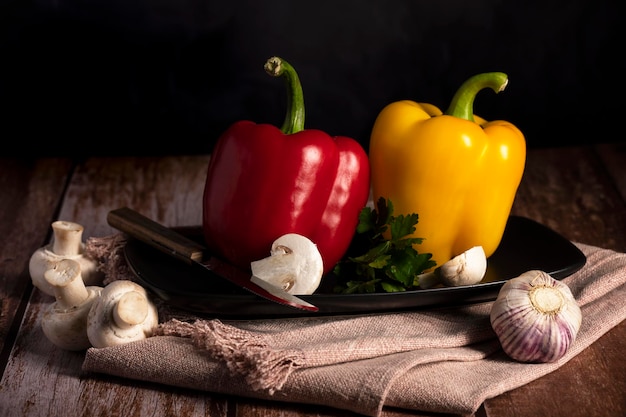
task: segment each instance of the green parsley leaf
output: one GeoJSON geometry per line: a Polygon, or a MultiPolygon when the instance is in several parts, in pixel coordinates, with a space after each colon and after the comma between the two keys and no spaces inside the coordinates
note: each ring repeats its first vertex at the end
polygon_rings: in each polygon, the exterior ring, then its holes
{"type": "Polygon", "coordinates": [[[337,278],[335,292],[347,294],[354,293],[397,292],[418,289],[416,279],[417,275],[435,266],[431,253],[418,253],[415,249],[415,245],[422,243],[423,238],[408,237],[415,232],[419,217],[416,213],[393,216],[394,207],[390,200],[380,198],[376,203],[375,211],[368,207],[363,208],[359,215],[359,223],[356,229],[356,233],[347,255],[335,267],[333,272],[337,278]]]}

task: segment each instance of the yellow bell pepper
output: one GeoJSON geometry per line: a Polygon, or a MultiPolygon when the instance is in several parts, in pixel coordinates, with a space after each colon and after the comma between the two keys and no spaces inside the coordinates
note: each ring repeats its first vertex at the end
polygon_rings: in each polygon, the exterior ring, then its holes
{"type": "Polygon", "coordinates": [[[500,243],[525,166],[526,144],[523,133],[511,123],[500,120],[489,122],[473,114],[473,102],[478,92],[485,88],[492,88],[497,94],[506,87],[509,78],[503,72],[479,74],[467,80],[458,90],[445,114],[432,104],[404,100],[389,104],[378,115],[371,133],[369,152],[374,202],[382,197],[392,201],[395,215],[417,213],[419,217],[413,237],[425,238],[415,249],[422,253],[431,253],[435,262],[440,265],[474,246],[482,246],[487,256],[491,256],[500,243]]]}

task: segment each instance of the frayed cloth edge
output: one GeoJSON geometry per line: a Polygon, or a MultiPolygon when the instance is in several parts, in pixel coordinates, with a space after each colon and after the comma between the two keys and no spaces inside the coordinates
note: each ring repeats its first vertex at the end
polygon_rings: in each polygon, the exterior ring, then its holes
{"type": "Polygon", "coordinates": [[[214,359],[222,361],[226,364],[231,373],[242,375],[249,386],[256,391],[267,391],[271,396],[282,388],[293,371],[305,364],[304,352],[297,350],[275,350],[269,347],[259,336],[225,324],[218,320],[197,320],[191,323],[173,319],[159,325],[155,331],[155,335],[167,335],[191,338],[196,347],[205,351],[214,359]]]}
{"type": "Polygon", "coordinates": [[[117,280],[133,280],[134,276],[125,259],[124,250],[127,240],[126,236],[122,233],[118,233],[113,235],[101,237],[91,237],[86,240],[85,245],[85,251],[86,255],[97,261],[99,271],[103,272],[105,277],[103,283],[105,285],[117,280]]]}

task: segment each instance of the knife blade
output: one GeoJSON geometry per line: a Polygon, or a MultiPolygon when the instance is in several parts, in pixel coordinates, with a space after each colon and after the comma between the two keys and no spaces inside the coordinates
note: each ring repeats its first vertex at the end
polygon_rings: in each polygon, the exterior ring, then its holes
{"type": "Polygon", "coordinates": [[[126,234],[160,250],[170,256],[190,265],[195,263],[213,272],[239,286],[257,295],[274,302],[298,309],[317,312],[319,308],[253,275],[248,274],[234,266],[214,256],[210,255],[204,246],[171,229],[166,227],[127,207],[122,207],[109,212],[107,216],[108,224],[126,234]]]}

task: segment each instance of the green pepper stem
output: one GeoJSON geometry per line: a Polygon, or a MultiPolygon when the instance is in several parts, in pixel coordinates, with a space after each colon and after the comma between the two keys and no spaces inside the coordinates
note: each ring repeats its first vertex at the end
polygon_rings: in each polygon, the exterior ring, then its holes
{"type": "Polygon", "coordinates": [[[468,120],[474,122],[473,106],[474,100],[479,91],[486,88],[491,88],[496,94],[504,90],[508,83],[508,78],[507,74],[501,72],[480,73],[465,81],[456,92],[448,108],[444,114],[468,120]]]}
{"type": "Polygon", "coordinates": [[[284,76],[287,84],[287,109],[285,119],[280,130],[285,134],[292,134],[304,130],[305,113],[303,92],[299,78],[294,68],[288,62],[281,58],[275,56],[268,59],[264,66],[265,71],[270,75],[275,77],[284,76]]]}

